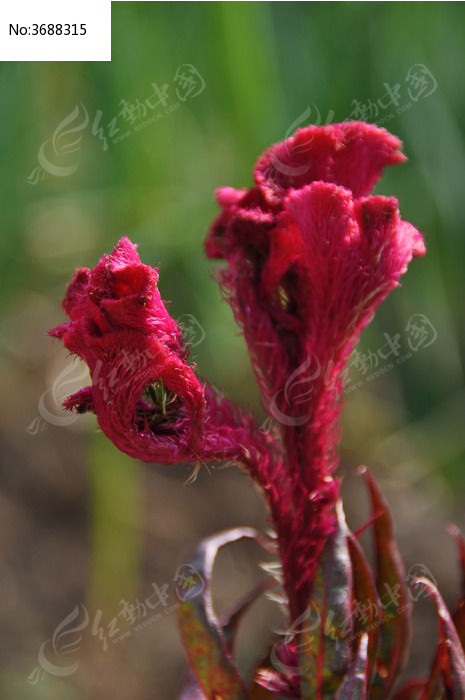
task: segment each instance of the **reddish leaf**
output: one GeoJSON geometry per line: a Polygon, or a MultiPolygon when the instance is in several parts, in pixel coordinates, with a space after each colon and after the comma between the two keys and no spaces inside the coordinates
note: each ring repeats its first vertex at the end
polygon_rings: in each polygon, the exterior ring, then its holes
{"type": "Polygon", "coordinates": [[[352,566],[353,586],[353,612],[352,616],[354,625],[353,634],[354,639],[358,640],[364,632],[368,632],[368,671],[367,676],[369,685],[375,671],[375,667],[379,644],[381,612],[376,588],[372,573],[363,551],[355,537],[350,532],[348,542],[352,566]]]}
{"type": "Polygon", "coordinates": [[[178,700],[208,700],[207,696],[203,692],[200,688],[191,670],[189,670],[188,676],[180,695],[178,700]]]}
{"type": "Polygon", "coordinates": [[[393,700],[419,700],[421,691],[425,688],[425,679],[413,679],[409,681],[403,686],[395,694],[393,700]]]}
{"type": "Polygon", "coordinates": [[[450,524],[447,529],[450,535],[451,535],[455,538],[458,547],[459,559],[461,571],[462,578],[461,583],[461,594],[464,599],[465,597],[465,540],[462,535],[458,527],[454,524],[450,524]]]}
{"type": "MultiPolygon", "coordinates": [[[[260,582],[248,593],[227,613],[221,617],[220,626],[221,632],[228,649],[232,653],[236,635],[240,621],[249,608],[259,597],[276,583],[274,580],[266,579],[260,582]]],[[[190,670],[179,700],[206,700],[206,696],[200,688],[191,670],[190,670]]],[[[276,695],[263,689],[263,694],[259,694],[253,686],[254,693],[249,692],[249,700],[252,698],[256,699],[272,697],[276,700],[276,695]]]]}
{"type": "MultiPolygon", "coordinates": [[[[454,623],[463,649],[465,637],[465,543],[458,528],[451,524],[447,529],[449,533],[456,539],[459,552],[459,558],[462,574],[462,593],[452,619],[454,623]]],[[[429,676],[423,687],[423,692],[421,696],[422,700],[430,700],[442,697],[443,689],[443,685],[441,681],[441,662],[442,652],[440,644],[436,652],[431,668],[429,676]]]]}
{"type": "Polygon", "coordinates": [[[453,616],[453,620],[457,630],[463,649],[465,650],[465,600],[463,597],[459,602],[453,616]]]}
{"type": "Polygon", "coordinates": [[[465,651],[465,541],[458,527],[454,525],[450,525],[448,528],[449,533],[456,539],[459,552],[459,559],[462,579],[461,584],[461,594],[455,611],[453,615],[453,620],[463,648],[465,651]]]}
{"type": "Polygon", "coordinates": [[[361,637],[358,649],[355,658],[349,671],[342,683],[336,695],[336,700],[364,700],[367,698],[368,676],[368,650],[369,638],[367,633],[363,633],[361,637]]]}
{"type": "MultiPolygon", "coordinates": [[[[425,588],[428,593],[434,600],[439,622],[439,635],[438,654],[439,662],[446,691],[446,696],[451,700],[462,700],[465,696],[465,656],[453,622],[448,610],[440,594],[434,585],[429,579],[421,577],[416,582],[425,588]]],[[[432,696],[427,694],[426,687],[420,700],[429,700],[432,696]]]]}
{"type": "Polygon", "coordinates": [[[337,508],[338,529],[328,540],[319,561],[313,583],[313,590],[305,618],[302,622],[302,630],[299,641],[301,650],[299,661],[301,676],[301,700],[320,700],[324,698],[333,698],[342,678],[348,669],[351,659],[351,609],[352,581],[351,566],[347,542],[348,532],[341,503],[337,508]]]}
{"type": "MultiPolygon", "coordinates": [[[[263,544],[265,539],[251,528],[237,528],[203,540],[199,547],[192,562],[192,566],[203,585],[203,590],[199,591],[199,585],[194,585],[192,589],[183,594],[179,609],[179,623],[184,646],[192,671],[201,690],[207,698],[227,698],[231,700],[243,700],[247,697],[245,685],[240,677],[213,608],[210,586],[214,562],[218,551],[224,545],[246,538],[254,539],[263,544]]],[[[202,696],[191,682],[191,693],[197,692],[197,698],[202,696]]],[[[190,697],[183,694],[184,698],[190,697]]]]}
{"type": "Polygon", "coordinates": [[[380,644],[376,672],[370,694],[373,700],[388,697],[399,674],[404,668],[409,652],[411,632],[410,626],[411,610],[411,602],[405,579],[405,570],[394,537],[392,518],[387,504],[369,471],[364,467],[361,471],[368,486],[373,514],[377,515],[373,522],[373,527],[376,557],[376,585],[382,606],[382,624],[380,628],[380,644]]]}

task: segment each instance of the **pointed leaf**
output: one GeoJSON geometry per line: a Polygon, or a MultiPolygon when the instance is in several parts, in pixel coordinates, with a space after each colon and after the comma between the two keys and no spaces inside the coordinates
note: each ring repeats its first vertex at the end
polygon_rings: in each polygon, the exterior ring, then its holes
{"type": "Polygon", "coordinates": [[[380,601],[382,605],[382,623],[380,629],[380,645],[378,655],[376,673],[369,696],[375,700],[389,696],[398,676],[405,666],[408,656],[411,634],[411,601],[406,584],[404,567],[395,540],[392,519],[388,505],[369,471],[364,467],[362,472],[368,487],[373,515],[377,515],[373,522],[376,559],[376,584],[380,601]]]}
{"type": "Polygon", "coordinates": [[[465,650],[465,600],[463,597],[459,602],[453,616],[453,620],[457,630],[463,649],[465,650]]]}
{"type": "Polygon", "coordinates": [[[247,697],[245,685],[240,677],[234,661],[220,627],[219,622],[213,608],[210,584],[214,562],[219,549],[225,545],[246,538],[254,539],[263,544],[265,539],[251,528],[237,528],[206,539],[201,543],[190,565],[196,580],[190,589],[180,594],[179,621],[182,639],[191,668],[199,686],[207,698],[227,698],[231,700],[242,700],[247,697]]]}
{"type": "MultiPolygon", "coordinates": [[[[457,526],[450,524],[447,529],[449,533],[455,538],[458,546],[460,564],[462,575],[461,597],[452,619],[454,623],[463,649],[465,632],[465,542],[457,526]]],[[[443,697],[444,687],[442,680],[442,648],[439,644],[432,663],[428,679],[423,682],[421,695],[414,695],[424,700],[436,700],[443,697]]]]}
{"type": "Polygon", "coordinates": [[[379,645],[381,614],[379,599],[371,570],[361,547],[354,535],[350,533],[348,541],[350,556],[352,565],[353,587],[353,607],[352,616],[354,628],[353,633],[354,639],[358,641],[364,632],[368,633],[368,674],[368,688],[374,675],[379,645]]]}
{"type": "MultiPolygon", "coordinates": [[[[252,604],[266,591],[277,582],[270,579],[266,579],[260,582],[249,592],[227,613],[221,617],[220,628],[229,652],[232,653],[239,624],[243,616],[252,604]]],[[[181,694],[179,700],[205,700],[206,696],[200,688],[191,670],[190,669],[181,694]]],[[[263,689],[263,693],[268,692],[268,695],[260,695],[256,693],[253,697],[260,698],[272,697],[276,700],[276,696],[270,692],[263,689]]],[[[252,697],[249,692],[249,698],[252,697]]]]}
{"type": "Polygon", "coordinates": [[[450,535],[454,537],[456,541],[458,548],[459,560],[461,572],[461,596],[465,599],[465,541],[458,527],[454,524],[450,524],[447,529],[450,535]]]}
{"type": "Polygon", "coordinates": [[[308,608],[302,619],[302,630],[299,641],[301,651],[299,661],[301,677],[301,700],[332,698],[349,666],[351,658],[351,610],[352,580],[351,567],[347,540],[348,532],[341,503],[337,506],[338,529],[328,540],[320,558],[313,583],[313,588],[308,608]]]}
{"type": "Polygon", "coordinates": [[[457,606],[453,615],[453,620],[463,648],[465,651],[465,541],[458,527],[454,525],[450,525],[448,529],[449,532],[456,540],[459,552],[459,560],[462,580],[461,583],[461,594],[457,606]]]}
{"type": "MultiPolygon", "coordinates": [[[[465,696],[465,656],[456,630],[448,610],[438,590],[429,579],[421,577],[416,582],[423,587],[434,600],[439,622],[439,661],[446,690],[446,696],[451,700],[463,700],[465,696]]],[[[421,698],[425,700],[432,696],[427,696],[424,691],[421,698]]]]}
{"type": "Polygon", "coordinates": [[[336,700],[365,700],[367,697],[368,675],[368,642],[369,638],[367,633],[363,633],[360,639],[359,647],[357,653],[350,669],[343,681],[336,696],[336,700]]]}
{"type": "MultiPolygon", "coordinates": [[[[447,528],[448,533],[455,538],[458,546],[460,567],[462,574],[461,596],[459,600],[458,605],[452,617],[454,623],[463,649],[465,637],[465,542],[457,526],[450,524],[447,528]]],[[[440,645],[439,645],[432,663],[428,679],[424,682],[421,697],[424,700],[435,700],[442,697],[444,688],[441,677],[441,664],[442,650],[440,645]]]]}

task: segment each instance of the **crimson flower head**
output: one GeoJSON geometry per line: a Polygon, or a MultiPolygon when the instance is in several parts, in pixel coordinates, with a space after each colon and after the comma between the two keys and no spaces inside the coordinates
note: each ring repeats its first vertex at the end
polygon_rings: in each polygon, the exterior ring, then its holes
{"type": "Polygon", "coordinates": [[[324,473],[332,466],[335,435],[332,430],[342,389],[341,372],[363,328],[371,319],[375,309],[395,286],[412,258],[425,252],[422,236],[413,226],[401,220],[395,197],[368,196],[385,166],[404,162],[400,141],[383,129],[364,123],[355,122],[301,129],[290,139],[273,147],[259,159],[254,172],[256,185],[249,190],[219,189],[217,196],[222,212],[213,225],[206,242],[206,250],[209,257],[225,260],[228,264],[220,273],[220,279],[245,334],[255,369],[270,411],[282,425],[309,437],[301,446],[305,459],[303,478],[311,489],[316,473],[324,473]],[[293,402],[289,378],[295,378],[297,401],[293,402]]]}
{"type": "Polygon", "coordinates": [[[195,449],[201,423],[205,412],[204,390],[187,361],[187,350],[177,324],[169,315],[158,291],[158,271],[141,263],[136,246],[123,237],[111,255],[105,255],[93,269],[78,268],[64,298],[63,308],[71,320],[49,332],[52,336],[61,338],[66,348],[87,362],[92,379],[92,386],[82,390],[67,399],[65,406],[82,411],[94,410],[102,429],[120,449],[143,460],[174,462],[182,460],[190,449],[195,449]]]}
{"type": "Polygon", "coordinates": [[[129,455],[146,462],[170,463],[216,461],[231,459],[243,463],[251,463],[251,454],[258,455],[264,438],[255,435],[251,418],[230,405],[225,398],[196,376],[193,365],[188,362],[188,347],[175,320],[170,317],[158,291],[158,271],[141,263],[136,246],[127,238],[122,238],[111,255],[105,255],[93,269],[77,268],[63,301],[63,307],[70,321],[50,331],[50,335],[61,339],[68,350],[82,358],[89,367],[92,385],[75,393],[65,401],[64,407],[82,412],[95,411],[101,428],[117,447],[129,455]]]}
{"type": "Polygon", "coordinates": [[[188,356],[189,350],[177,323],[169,314],[158,290],[158,271],[141,262],[136,246],[127,238],[122,238],[112,253],[104,256],[93,269],[81,268],[77,269],[65,295],[63,307],[70,320],[50,331],[50,335],[60,339],[68,350],[83,359],[89,368],[92,384],[67,398],[64,404],[67,409],[81,412],[94,411],[103,431],[119,449],[131,456],[146,462],[170,464],[183,462],[195,464],[231,460],[246,468],[266,492],[273,513],[278,501],[278,494],[286,490],[280,475],[280,462],[268,449],[269,436],[263,435],[257,430],[250,415],[229,403],[223,395],[198,378],[188,356]]]}
{"type": "MultiPolygon", "coordinates": [[[[218,278],[242,328],[268,412],[279,422],[289,470],[294,485],[295,541],[288,556],[297,557],[293,578],[298,581],[301,562],[314,560],[328,531],[329,516],[325,516],[337,495],[337,485],[331,475],[337,465],[338,419],[343,388],[344,368],[363,328],[370,322],[377,307],[398,283],[412,258],[425,253],[423,238],[413,226],[401,219],[396,198],[370,195],[385,166],[404,163],[400,141],[385,130],[365,123],[351,122],[298,130],[292,138],[271,148],[260,157],[254,171],[255,186],[245,191],[222,187],[216,195],[222,211],[213,224],[206,241],[207,256],[226,262],[218,278]]],[[[301,579],[304,592],[313,572],[309,566],[301,579]]]]}

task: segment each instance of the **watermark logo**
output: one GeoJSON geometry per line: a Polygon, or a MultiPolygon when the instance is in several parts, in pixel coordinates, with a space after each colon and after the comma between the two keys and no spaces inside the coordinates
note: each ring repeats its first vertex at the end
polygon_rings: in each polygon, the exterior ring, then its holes
{"type": "Polygon", "coordinates": [[[353,352],[347,366],[338,377],[334,372],[334,363],[330,361],[324,369],[315,354],[308,355],[298,368],[288,377],[282,390],[275,393],[270,402],[269,411],[271,415],[267,417],[261,426],[260,431],[265,434],[271,434],[277,431],[279,424],[287,426],[302,426],[310,419],[309,404],[317,389],[330,390],[340,378],[344,386],[344,391],[346,395],[381,376],[412,358],[417,352],[430,346],[436,341],[438,334],[434,326],[425,314],[418,313],[411,316],[408,320],[404,330],[404,337],[399,333],[383,333],[383,342],[377,347],[373,347],[363,350],[356,348],[353,352]],[[355,380],[354,372],[362,374],[362,379],[355,380]]]}
{"type": "Polygon", "coordinates": [[[437,331],[427,317],[423,314],[413,314],[410,318],[405,329],[409,336],[408,341],[408,345],[413,352],[417,352],[420,348],[424,348],[428,347],[434,343],[438,336],[437,331]]]}
{"type": "Polygon", "coordinates": [[[378,348],[369,348],[363,351],[357,348],[352,354],[345,376],[345,394],[350,393],[364,384],[370,382],[396,367],[411,359],[417,352],[430,346],[436,341],[438,334],[431,321],[422,313],[411,315],[406,325],[404,337],[399,333],[391,334],[383,333],[384,341],[378,348]],[[348,376],[352,369],[363,375],[363,379],[354,382],[352,376],[348,376]],[[407,347],[404,346],[407,339],[407,347]]]}
{"type": "Polygon", "coordinates": [[[417,579],[422,577],[430,580],[437,588],[437,581],[427,566],[423,564],[412,564],[407,572],[406,581],[411,599],[416,602],[422,598],[428,597],[428,593],[424,587],[417,584],[417,579]]]}
{"type": "Polygon", "coordinates": [[[71,386],[76,390],[82,386],[82,381],[88,377],[88,370],[82,363],[79,358],[75,357],[60,373],[54,381],[51,388],[47,389],[40,397],[38,403],[38,407],[39,415],[31,422],[27,428],[29,434],[34,435],[46,429],[48,424],[60,427],[65,427],[70,425],[76,421],[79,416],[71,412],[65,411],[62,405],[63,400],[70,394],[73,393],[71,386]]]}
{"type": "Polygon", "coordinates": [[[308,411],[301,412],[301,406],[306,407],[316,388],[315,380],[321,375],[321,366],[317,357],[311,353],[304,361],[289,377],[286,381],[283,390],[276,393],[271,400],[270,411],[273,417],[279,422],[285,425],[292,426],[297,426],[305,424],[309,419],[308,411]]]}
{"type": "MultiPolygon", "coordinates": [[[[321,113],[316,105],[313,102],[311,107],[309,104],[306,108],[289,127],[285,134],[285,140],[282,145],[282,151],[279,157],[275,151],[271,154],[269,169],[266,174],[268,180],[276,180],[278,173],[290,177],[297,177],[306,173],[311,166],[311,161],[307,159],[298,158],[310,150],[315,136],[311,133],[306,134],[304,139],[293,143],[291,148],[289,139],[299,127],[310,125],[319,127],[322,123],[321,113]],[[302,161],[298,166],[295,162],[296,158],[302,161]]],[[[330,110],[327,115],[325,125],[330,124],[334,118],[335,110],[330,110]]]]}
{"type": "Polygon", "coordinates": [[[37,156],[38,164],[26,179],[29,184],[35,185],[44,180],[47,174],[56,177],[66,177],[76,172],[80,164],[80,154],[83,135],[90,130],[90,135],[97,138],[101,144],[103,151],[107,151],[110,144],[119,143],[135,133],[144,129],[179,108],[181,104],[200,95],[206,87],[205,81],[195,66],[191,64],[182,64],[177,68],[171,84],[167,82],[160,84],[153,82],[151,86],[151,93],[147,96],[130,99],[122,98],[118,102],[120,110],[109,119],[100,108],[91,114],[81,102],[58,124],[51,137],[41,145],[37,156]]]}
{"type": "Polygon", "coordinates": [[[185,102],[189,98],[195,97],[201,94],[205,88],[206,85],[204,80],[197,69],[191,64],[182,64],[177,69],[173,81],[176,86],[176,93],[177,97],[181,102],[185,102]]]}
{"type": "Polygon", "coordinates": [[[190,564],[184,564],[178,568],[173,579],[173,580],[176,585],[175,593],[179,600],[183,602],[190,601],[203,593],[205,586],[204,580],[195,567],[190,564]]]}
{"type": "Polygon", "coordinates": [[[430,70],[423,64],[414,64],[408,70],[403,82],[397,82],[391,85],[387,82],[383,83],[384,93],[376,99],[363,102],[353,98],[351,103],[353,108],[347,119],[352,120],[373,121],[380,126],[393,118],[395,114],[401,114],[409,109],[421,99],[425,99],[434,93],[437,88],[437,82],[430,70]]]}
{"type": "Polygon", "coordinates": [[[99,608],[92,617],[82,603],[77,605],[56,628],[51,638],[41,645],[38,654],[38,665],[26,679],[29,684],[36,685],[48,676],[65,677],[74,674],[79,668],[80,660],[76,656],[80,650],[85,633],[96,638],[104,651],[148,627],[161,618],[177,610],[183,602],[193,600],[202,594],[205,588],[205,580],[192,564],[184,564],[179,566],[172,580],[174,597],[174,602],[170,602],[170,583],[159,584],[152,582],[150,594],[143,600],[130,600],[122,599],[119,604],[119,611],[108,622],[104,621],[103,611],[99,608]]]}
{"type": "Polygon", "coordinates": [[[70,663],[61,663],[70,655],[75,655],[79,650],[83,631],[88,627],[89,617],[87,609],[80,603],[72,611],[56,628],[51,639],[44,642],[41,646],[38,653],[38,660],[39,664],[27,678],[28,684],[35,685],[49,675],[60,677],[66,677],[75,673],[79,667],[79,658],[70,663]]]}
{"type": "Polygon", "coordinates": [[[81,103],[70,112],[55,129],[51,138],[44,142],[39,149],[38,158],[39,165],[33,170],[27,179],[28,184],[36,184],[44,179],[47,173],[56,177],[65,177],[74,173],[79,168],[82,133],[89,124],[89,116],[87,110],[81,103]]]}
{"type": "Polygon", "coordinates": [[[198,346],[204,341],[206,334],[198,319],[192,314],[187,313],[180,316],[177,320],[178,325],[188,347],[191,348],[198,346]]]}

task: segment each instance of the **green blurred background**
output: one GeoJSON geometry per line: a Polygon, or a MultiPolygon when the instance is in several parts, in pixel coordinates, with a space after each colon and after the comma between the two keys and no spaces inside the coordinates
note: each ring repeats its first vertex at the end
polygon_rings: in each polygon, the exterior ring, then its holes
{"type": "MultiPolygon", "coordinates": [[[[64,320],[59,301],[76,265],[91,265],[125,233],[137,243],[144,262],[161,265],[160,288],[173,316],[191,324],[197,343],[194,352],[200,372],[264,418],[243,342],[211,276],[213,266],[203,258],[203,239],[216,210],[212,192],[220,185],[249,186],[255,158],[274,141],[282,140],[293,126],[362,117],[385,126],[403,140],[409,163],[386,173],[376,191],[399,197],[402,214],[425,234],[429,255],[413,263],[402,287],[384,305],[363,338],[361,350],[372,364],[369,371],[354,364],[345,408],[341,458],[350,524],[357,528],[367,514],[365,494],[354,471],[361,462],[371,465],[392,504],[406,565],[424,564],[438,581],[448,602],[459,592],[454,547],[443,527],[450,519],[465,527],[463,510],[465,430],[462,355],[464,342],[463,295],[465,146],[465,9],[462,3],[114,2],[112,6],[112,63],[3,63],[0,69],[1,216],[0,413],[1,482],[0,487],[0,637],[2,697],[24,699],[176,698],[184,671],[184,659],[177,633],[173,576],[198,540],[217,530],[239,524],[267,525],[262,499],[245,477],[233,469],[202,471],[195,484],[185,487],[188,467],[145,467],[117,453],[87,416],[68,422],[58,407],[61,399],[84,382],[61,347],[46,336],[46,330],[64,320]],[[152,584],[167,585],[169,598],[160,618],[138,631],[119,616],[121,640],[99,638],[97,619],[104,630],[122,608],[121,601],[145,601],[153,592],[152,584]],[[386,340],[400,334],[402,356],[408,352],[408,320],[423,313],[438,336],[402,362],[378,355],[386,340]],[[74,673],[42,676],[37,670],[39,648],[55,634],[56,653],[46,646],[47,658],[66,668],[78,661],[74,673]],[[65,638],[56,629],[75,609],[80,616],[66,623],[73,628],[87,611],[90,624],[65,638]],[[180,65],[194,78],[190,95],[175,77],[180,65]],[[74,171],[67,176],[37,161],[41,145],[49,162],[74,171]],[[166,105],[153,108],[155,84],[166,87],[166,105]],[[426,89],[412,86],[412,71],[426,77],[426,89]],[[370,380],[372,373],[392,362],[394,366],[370,380]]],[[[215,598],[220,610],[256,579],[257,551],[250,545],[238,546],[220,558],[215,598]]],[[[241,668],[247,671],[264,651],[269,630],[280,621],[271,602],[256,605],[238,641],[241,668]]],[[[422,671],[431,658],[435,625],[428,603],[418,603],[411,671],[422,671]]]]}

